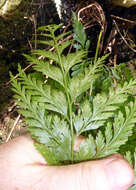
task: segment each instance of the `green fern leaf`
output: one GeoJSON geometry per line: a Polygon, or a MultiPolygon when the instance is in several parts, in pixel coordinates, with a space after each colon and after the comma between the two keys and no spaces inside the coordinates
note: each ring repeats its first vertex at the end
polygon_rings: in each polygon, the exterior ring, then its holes
{"type": "Polygon", "coordinates": [[[113,137],[112,123],[110,122],[108,122],[107,125],[105,132],[105,139],[106,137],[105,141],[106,139],[106,144],[109,144],[111,141],[113,137]]]}
{"type": "Polygon", "coordinates": [[[49,32],[49,33],[52,37],[52,33],[53,35],[56,31],[62,27],[62,24],[57,25],[55,24],[49,24],[51,25],[47,25],[39,27],[38,30],[49,32]]]}
{"type": "Polygon", "coordinates": [[[59,54],[62,54],[65,49],[69,47],[72,43],[72,40],[68,40],[70,41],[66,41],[64,42],[59,44],[57,48],[57,51],[58,49],[59,54]]]}
{"type": "Polygon", "coordinates": [[[132,187],[127,190],[136,190],[136,185],[133,185],[132,187]]]}
{"type": "Polygon", "coordinates": [[[38,44],[42,44],[50,46],[55,47],[55,44],[53,40],[47,40],[49,41],[42,40],[38,40],[37,42],[38,44]]]}
{"type": "Polygon", "coordinates": [[[132,168],[133,166],[132,156],[130,151],[127,151],[125,157],[125,158],[131,166],[132,168]]]}
{"type": "Polygon", "coordinates": [[[74,156],[75,162],[79,162],[83,161],[90,160],[90,158],[92,158],[96,153],[96,147],[94,138],[90,135],[89,135],[88,139],[82,141],[78,149],[74,154],[74,156]]]}
{"type": "Polygon", "coordinates": [[[48,62],[43,61],[35,60],[33,64],[34,64],[33,68],[37,71],[41,72],[42,73],[46,76],[54,80],[55,81],[59,82],[64,88],[63,76],[61,71],[58,67],[54,66],[48,62]]]}
{"type": "Polygon", "coordinates": [[[34,55],[38,55],[43,57],[46,58],[50,59],[51,60],[56,61],[54,62],[59,64],[59,59],[57,54],[50,51],[42,50],[33,50],[32,52],[34,55]]]}
{"type": "Polygon", "coordinates": [[[73,66],[82,62],[86,55],[86,52],[84,51],[76,51],[78,52],[68,54],[68,55],[63,57],[62,62],[62,63],[64,66],[65,72],[68,73],[69,71],[73,66]]]}
{"type": "Polygon", "coordinates": [[[74,39],[80,44],[76,47],[79,49],[84,49],[84,50],[86,49],[87,51],[90,45],[90,41],[88,39],[87,41],[87,36],[85,31],[83,27],[83,24],[80,22],[74,12],[73,14],[73,29],[75,36],[74,34],[74,39]]]}
{"type": "Polygon", "coordinates": [[[57,158],[56,157],[56,151],[53,149],[51,149],[45,145],[36,143],[34,144],[35,148],[40,152],[38,153],[42,153],[41,154],[45,159],[45,160],[48,164],[49,165],[61,165],[61,164],[57,158]]]}
{"type": "Polygon", "coordinates": [[[130,101],[129,106],[126,106],[126,119],[123,115],[120,111],[119,111],[114,120],[113,127],[111,123],[108,123],[105,130],[105,136],[103,135],[101,131],[99,131],[96,137],[96,140],[95,138],[91,136],[90,140],[90,144],[85,142],[82,144],[80,146],[77,152],[77,155],[80,155],[80,160],[89,159],[89,155],[91,160],[92,159],[101,158],[115,153],[119,150],[120,146],[126,143],[128,139],[128,137],[132,135],[132,130],[136,122],[136,119],[134,119],[136,116],[136,102],[131,102],[130,101]],[[81,153],[84,151],[85,153],[84,149],[89,152],[86,152],[85,155],[81,153]],[[93,152],[92,149],[92,145],[93,147],[93,152]]]}
{"type": "MultiPolygon", "coordinates": [[[[135,122],[136,124],[136,119],[134,119],[136,116],[136,102],[130,102],[129,107],[126,106],[126,117],[125,119],[123,115],[120,111],[118,114],[115,118],[113,125],[114,133],[112,139],[110,138],[111,139],[110,142],[108,140],[104,147],[102,151],[99,153],[97,153],[96,157],[98,157],[98,154],[102,157],[106,155],[109,155],[115,153],[119,150],[119,147],[127,142],[128,138],[128,137],[132,135],[132,130],[134,126],[135,122]]],[[[106,128],[107,131],[111,130],[111,128],[109,129],[106,128]]],[[[107,132],[106,132],[105,136],[109,133],[107,132]]],[[[110,135],[111,137],[111,134],[110,135]]]]}
{"type": "MultiPolygon", "coordinates": [[[[50,85],[44,84],[44,82],[40,80],[38,80],[30,75],[26,75],[22,70],[22,75],[20,72],[20,79],[19,77],[20,83],[15,81],[12,83],[14,87],[14,88],[18,96],[17,98],[21,101],[18,102],[19,106],[20,104],[23,108],[25,105],[29,106],[32,100],[35,102],[43,102],[51,105],[50,108],[50,110],[57,112],[63,115],[67,116],[67,102],[65,94],[60,90],[52,89],[50,85]],[[21,88],[21,83],[24,86],[22,87],[21,88]],[[29,98],[28,100],[28,96],[30,94],[29,98]],[[24,106],[23,105],[24,103],[24,106]]],[[[47,107],[46,109],[48,109],[48,104],[47,107]]]]}
{"type": "Polygon", "coordinates": [[[63,80],[63,76],[61,70],[57,67],[53,65],[46,61],[37,59],[37,58],[31,56],[25,55],[24,56],[28,59],[26,60],[30,62],[29,63],[33,65],[33,68],[37,71],[41,72],[42,73],[46,76],[61,84],[63,87],[64,85],[63,80]]]}
{"type": "Polygon", "coordinates": [[[116,110],[119,109],[119,105],[120,105],[126,101],[128,97],[128,94],[126,93],[130,93],[136,83],[136,80],[133,80],[128,83],[125,83],[123,87],[119,86],[115,91],[112,87],[109,91],[109,95],[103,94],[98,94],[94,97],[92,106],[93,108],[92,112],[88,113],[88,120],[84,118],[83,112],[81,109],[81,115],[79,112],[79,114],[75,120],[75,128],[78,135],[86,131],[99,128],[99,127],[104,125],[105,121],[107,121],[108,118],[112,117],[116,110]],[[77,124],[79,118],[80,122],[82,119],[82,126],[80,123],[79,127],[77,124]]]}
{"type": "Polygon", "coordinates": [[[66,121],[62,120],[57,116],[54,115],[54,116],[46,116],[50,118],[45,118],[46,124],[48,127],[47,126],[40,129],[39,130],[34,128],[33,127],[29,128],[29,130],[32,136],[37,138],[40,143],[44,144],[44,146],[42,145],[43,146],[38,145],[38,150],[42,149],[42,152],[44,152],[48,154],[44,154],[45,159],[47,160],[49,164],[53,165],[57,165],[64,164],[70,161],[71,159],[71,138],[69,130],[67,125],[69,124],[66,121]],[[47,135],[48,137],[45,136],[47,135]],[[48,132],[47,130],[48,128],[48,132]]]}
{"type": "Polygon", "coordinates": [[[98,75],[102,69],[103,66],[100,61],[99,64],[92,65],[91,63],[89,66],[89,68],[85,68],[84,71],[84,73],[80,73],[77,75],[72,77],[72,78],[69,85],[69,94],[70,92],[72,102],[76,100],[77,97],[86,91],[92,86],[94,81],[98,76],[98,75]]]}
{"type": "MultiPolygon", "coordinates": [[[[95,55],[95,59],[90,59],[87,57],[89,44],[85,32],[81,23],[75,17],[75,22],[74,29],[76,36],[75,38],[78,46],[76,50],[71,46],[73,52],[67,54],[67,49],[71,43],[71,41],[66,39],[68,33],[64,33],[57,35],[61,26],[59,25],[53,25],[41,27],[40,29],[44,34],[40,34],[46,37],[45,41],[40,42],[46,45],[53,48],[49,50],[36,50],[32,53],[42,57],[35,56],[33,57],[25,55],[29,63],[33,65],[34,72],[30,74],[26,74],[19,65],[19,76],[16,80],[11,73],[12,88],[16,95],[14,96],[17,100],[17,105],[19,105],[19,112],[25,117],[24,119],[28,125],[31,136],[35,139],[37,143],[35,146],[44,157],[48,164],[53,165],[71,164],[87,160],[99,158],[107,156],[121,150],[120,146],[124,145],[128,141],[128,137],[132,135],[133,128],[136,122],[136,104],[135,97],[136,79],[132,79],[122,84],[117,84],[115,89],[111,86],[112,82],[107,85],[108,89],[104,90],[103,88],[97,91],[96,85],[99,75],[103,75],[105,70],[104,63],[108,55],[98,58],[95,55]],[[74,146],[75,136],[78,136],[82,134],[88,137],[82,141],[77,151],[74,151],[74,146]],[[75,72],[73,76],[73,71],[75,72]]],[[[128,160],[130,157],[129,153],[127,153],[128,160]]]]}
{"type": "MultiPolygon", "coordinates": [[[[101,131],[99,131],[96,137],[96,142],[97,154],[96,152],[97,155],[102,152],[104,147],[105,147],[105,139],[101,131]]],[[[99,156],[98,155],[98,157],[99,157],[99,156]]]]}

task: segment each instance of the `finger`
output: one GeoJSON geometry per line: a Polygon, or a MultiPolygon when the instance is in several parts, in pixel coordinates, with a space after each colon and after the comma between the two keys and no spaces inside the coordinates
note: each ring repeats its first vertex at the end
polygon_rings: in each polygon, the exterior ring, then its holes
{"type": "Polygon", "coordinates": [[[46,171],[45,177],[46,176],[47,181],[43,182],[47,185],[47,190],[49,189],[54,190],[70,190],[79,190],[77,189],[84,190],[127,190],[133,183],[134,177],[134,173],[132,169],[126,161],[119,155],[114,155],[107,158],[101,160],[85,162],[83,163],[73,165],[56,167],[52,167],[48,166],[49,167],[46,171]],[[49,184],[47,183],[48,179],[50,179],[50,183],[49,184]]]}
{"type": "Polygon", "coordinates": [[[17,164],[19,161],[20,165],[22,161],[23,165],[25,163],[29,164],[30,163],[38,163],[38,162],[42,164],[46,164],[46,162],[42,156],[36,149],[34,146],[34,143],[30,135],[28,134],[21,136],[15,138],[11,140],[7,143],[0,145],[0,160],[5,159],[5,160],[8,159],[8,162],[13,162],[13,159],[17,164]]]}
{"type": "MultiPolygon", "coordinates": [[[[32,189],[35,190],[39,189],[52,190],[62,189],[69,190],[69,189],[73,190],[77,189],[84,190],[125,190],[133,183],[134,173],[129,164],[125,161],[121,155],[117,154],[101,160],[86,162],[79,164],[64,166],[55,167],[53,166],[47,166],[42,156],[38,153],[33,145],[32,139],[28,136],[23,136],[15,139],[8,144],[0,146],[0,168],[1,174],[4,178],[0,180],[0,184],[3,183],[4,184],[4,180],[8,179],[6,184],[6,189],[9,190],[14,190],[15,186],[21,190],[28,190],[32,189]],[[7,177],[6,170],[7,172],[9,177],[7,177]],[[12,186],[10,185],[12,181],[12,186]],[[9,183],[9,187],[7,186],[9,183]],[[4,176],[5,172],[5,177],[4,176]]],[[[5,189],[3,185],[3,190],[5,189]]]]}

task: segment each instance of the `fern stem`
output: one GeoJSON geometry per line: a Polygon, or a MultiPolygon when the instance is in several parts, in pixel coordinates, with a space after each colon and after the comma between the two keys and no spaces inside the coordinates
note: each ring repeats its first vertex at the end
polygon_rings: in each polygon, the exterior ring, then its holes
{"type": "Polygon", "coordinates": [[[67,96],[68,98],[69,111],[70,123],[71,135],[72,139],[71,146],[71,152],[72,164],[74,160],[74,154],[73,156],[74,150],[74,132],[73,127],[72,114],[72,106],[70,100],[69,95],[67,96]]]}
{"type": "Polygon", "coordinates": [[[96,50],[94,61],[94,65],[97,61],[98,55],[100,43],[102,35],[103,30],[101,29],[100,33],[99,34],[97,45],[96,50]]]}
{"type": "MultiPolygon", "coordinates": [[[[68,91],[67,82],[64,69],[63,68],[62,63],[61,65],[62,69],[61,67],[62,70],[64,83],[66,96],[67,96],[68,104],[69,117],[70,123],[71,137],[72,138],[71,145],[71,158],[73,164],[74,158],[74,154],[73,156],[74,150],[74,131],[73,127],[72,114],[72,107],[69,94],[68,91]]],[[[60,63],[61,63],[61,55],[60,57],[59,55],[60,63]]]]}
{"type": "Polygon", "coordinates": [[[58,44],[54,36],[54,41],[56,45],[56,50],[58,55],[59,61],[63,76],[64,86],[65,91],[68,103],[69,118],[70,122],[70,128],[72,141],[71,142],[71,160],[73,164],[74,158],[74,153],[73,155],[74,151],[74,131],[72,117],[72,105],[70,100],[70,96],[68,91],[67,80],[67,76],[66,76],[64,68],[62,62],[60,53],[58,49],[58,44]]]}

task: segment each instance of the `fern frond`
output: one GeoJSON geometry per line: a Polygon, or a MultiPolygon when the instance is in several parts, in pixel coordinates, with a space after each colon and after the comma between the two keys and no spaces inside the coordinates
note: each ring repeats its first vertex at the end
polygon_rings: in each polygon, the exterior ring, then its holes
{"type": "MultiPolygon", "coordinates": [[[[38,30],[49,32],[49,33],[52,37],[52,33],[53,34],[59,29],[62,27],[62,24],[57,25],[55,24],[49,24],[51,25],[47,25],[39,27],[38,30]]],[[[46,34],[46,33],[45,32],[45,34],[46,34]]],[[[48,34],[48,33],[47,32],[47,34],[48,34]]]]}
{"type": "Polygon", "coordinates": [[[115,117],[113,125],[113,134],[111,134],[112,128],[110,124],[106,127],[105,135],[106,139],[106,141],[105,145],[100,153],[98,152],[96,155],[96,157],[102,157],[106,155],[109,155],[115,153],[119,150],[119,147],[127,142],[128,138],[128,137],[132,135],[132,130],[136,122],[136,119],[133,118],[136,118],[136,102],[131,102],[128,104],[130,105],[125,107],[125,111],[126,117],[124,118],[123,114],[119,111],[118,115],[115,117]],[[110,135],[109,137],[107,136],[110,135]],[[110,130],[110,134],[109,132],[110,130]]]}
{"type": "Polygon", "coordinates": [[[53,116],[48,116],[45,118],[48,126],[48,130],[49,130],[51,134],[49,138],[46,138],[46,132],[47,134],[46,128],[40,129],[39,130],[37,129],[31,128],[29,129],[32,135],[33,136],[37,138],[39,142],[43,144],[44,145],[36,145],[38,149],[44,156],[46,160],[47,162],[48,160],[48,164],[53,165],[57,165],[64,164],[71,161],[71,137],[69,129],[68,123],[62,119],[61,119],[56,115],[53,116]],[[48,143],[47,140],[44,139],[48,139],[48,143]],[[42,152],[41,150],[42,148],[42,152]]]}
{"type": "Polygon", "coordinates": [[[127,190],[136,190],[136,185],[134,185],[127,190]]]}
{"type": "Polygon", "coordinates": [[[43,40],[38,40],[37,43],[40,44],[49,45],[47,46],[51,47],[49,46],[54,47],[55,45],[53,40],[47,40],[49,41],[45,40],[47,41],[43,40]]]}
{"type": "Polygon", "coordinates": [[[130,151],[127,151],[125,157],[124,155],[125,160],[129,161],[128,162],[131,166],[132,168],[133,166],[132,155],[130,151]]]}
{"type": "Polygon", "coordinates": [[[69,53],[67,56],[63,56],[62,60],[62,64],[64,65],[65,72],[68,73],[73,66],[82,62],[86,55],[86,52],[84,51],[78,51],[74,53],[69,53]]]}
{"type": "MultiPolygon", "coordinates": [[[[26,74],[19,65],[19,76],[16,80],[11,73],[12,86],[13,90],[16,94],[15,97],[20,108],[20,112],[25,118],[26,123],[28,124],[31,135],[39,144],[35,144],[36,147],[50,165],[58,165],[75,163],[86,160],[104,157],[121,150],[120,146],[125,144],[128,140],[128,137],[132,135],[132,130],[136,121],[136,102],[134,94],[134,90],[136,87],[136,79],[132,79],[126,82],[116,85],[116,88],[111,87],[112,83],[110,82],[107,90],[103,90],[97,91],[95,87],[99,75],[103,75],[105,67],[103,66],[108,54],[100,58],[91,59],[87,58],[88,42],[85,32],[81,23],[75,18],[74,30],[76,34],[75,40],[79,46],[76,50],[72,48],[72,53],[66,53],[71,41],[64,39],[68,34],[63,33],[56,36],[61,26],[57,25],[44,26],[39,29],[43,31],[42,35],[46,37],[46,41],[42,41],[40,42],[53,48],[49,50],[37,50],[33,51],[33,54],[42,56],[42,61],[36,56],[33,57],[25,55],[29,63],[33,65],[34,72],[30,74],[26,74]],[[75,135],[86,135],[87,139],[82,141],[78,150],[75,153],[74,148],[75,135]],[[74,69],[74,75],[71,73],[74,69]],[[102,128],[98,130],[102,126],[102,128]]],[[[127,153],[128,160],[130,157],[129,153],[127,153]]]]}
{"type": "Polygon", "coordinates": [[[28,59],[26,60],[30,62],[29,63],[33,65],[33,69],[34,67],[35,71],[38,71],[42,73],[44,73],[42,74],[54,80],[54,81],[58,81],[56,82],[60,83],[61,86],[64,86],[63,77],[61,70],[57,67],[51,64],[50,63],[49,61],[39,60],[40,59],[27,55],[23,55],[28,59]]]}
{"type": "Polygon", "coordinates": [[[69,85],[69,94],[70,92],[72,102],[77,100],[76,99],[76,98],[83,93],[89,89],[93,84],[93,83],[98,76],[101,71],[102,71],[103,65],[103,63],[102,65],[100,61],[98,64],[90,64],[89,67],[84,69],[84,73],[80,73],[77,75],[72,77],[72,78],[69,85]]]}
{"type": "Polygon", "coordinates": [[[59,59],[57,54],[53,52],[44,50],[34,50],[31,52],[35,55],[38,55],[43,57],[46,58],[50,59],[51,60],[56,61],[54,62],[59,64],[59,59]]]}
{"type": "Polygon", "coordinates": [[[40,72],[44,74],[42,75],[44,75],[54,80],[55,81],[56,81],[61,85],[64,87],[63,76],[62,72],[61,71],[58,67],[54,66],[48,62],[43,61],[41,60],[35,59],[34,63],[33,61],[34,66],[33,67],[35,70],[40,72]]]}
{"type": "Polygon", "coordinates": [[[99,127],[104,125],[105,121],[107,121],[108,118],[112,117],[117,109],[119,109],[119,105],[120,105],[126,101],[128,97],[128,93],[131,93],[132,90],[136,84],[136,80],[131,80],[128,84],[126,81],[122,87],[119,85],[115,91],[113,88],[110,88],[109,91],[109,95],[105,94],[98,94],[94,97],[93,102],[92,108],[93,106],[92,112],[88,113],[88,119],[83,117],[85,116],[84,115],[82,109],[76,118],[74,123],[77,134],[78,135],[86,131],[99,128],[99,127]],[[78,125],[77,124],[78,120],[80,120],[80,126],[78,125]]]}
{"type": "Polygon", "coordinates": [[[85,31],[83,27],[83,25],[78,19],[75,13],[73,13],[73,29],[75,36],[74,34],[74,39],[77,43],[78,41],[78,45],[76,45],[77,49],[88,50],[90,45],[90,41],[88,39],[87,41],[87,36],[85,31]]]}
{"type": "MultiPolygon", "coordinates": [[[[32,99],[34,101],[37,102],[42,102],[46,103],[46,108],[47,110],[51,110],[59,113],[63,115],[67,116],[67,102],[65,94],[60,90],[53,89],[51,86],[45,83],[44,82],[44,81],[40,79],[38,81],[37,79],[34,75],[34,77],[29,74],[30,75],[26,75],[25,72],[24,73],[22,69],[22,72],[20,72],[19,82],[18,82],[15,80],[13,80],[13,90],[17,92],[18,97],[17,97],[20,101],[17,103],[22,105],[23,108],[23,101],[24,103],[25,101],[28,107],[31,104],[29,103],[27,103],[26,101],[28,94],[30,97],[29,99],[30,103],[32,99]]],[[[32,103],[33,105],[33,102],[32,103]]]]}
{"type": "Polygon", "coordinates": [[[61,54],[62,54],[65,49],[69,47],[72,43],[72,40],[70,40],[59,44],[57,48],[57,49],[60,55],[61,54]]]}
{"type": "Polygon", "coordinates": [[[126,108],[126,117],[123,116],[122,112],[119,111],[114,120],[113,125],[110,123],[109,122],[105,128],[105,134],[103,135],[102,131],[99,131],[96,137],[96,139],[94,139],[91,135],[87,141],[84,141],[84,144],[81,144],[80,146],[77,154],[78,156],[77,158],[79,159],[79,155],[82,155],[84,156],[81,158],[84,160],[88,160],[90,155],[90,159],[100,158],[116,153],[119,150],[120,146],[126,143],[128,139],[128,137],[132,135],[132,130],[136,122],[136,119],[134,119],[136,116],[136,102],[130,102],[128,107],[127,105],[126,108]],[[88,149],[88,153],[82,154],[82,152],[86,147],[86,152],[88,149]],[[90,138],[90,143],[89,145],[88,141],[90,138]],[[92,144],[93,146],[93,152],[92,149],[92,144]]]}
{"type": "MultiPolygon", "coordinates": [[[[62,38],[66,38],[71,32],[72,31],[60,34],[57,37],[55,33],[57,31],[55,30],[61,29],[59,28],[63,25],[59,25],[57,26],[53,24],[48,26],[43,26],[38,29],[40,30],[45,33],[39,34],[42,36],[48,37],[48,40],[39,40],[39,43],[47,45],[50,47],[50,46],[52,47],[60,53],[58,54],[62,54],[63,51],[71,44],[73,40],[63,40],[63,44],[62,42],[62,38]]],[[[39,54],[40,52],[40,56],[42,52],[40,50],[39,54]]],[[[47,54],[45,55],[41,55],[44,56],[46,57],[47,54]]],[[[36,53],[35,50],[34,53],[36,53]]]]}
{"type": "Polygon", "coordinates": [[[78,149],[74,154],[74,156],[75,162],[79,162],[89,160],[96,154],[96,148],[95,141],[92,135],[89,135],[87,139],[82,141],[78,149]]]}
{"type": "Polygon", "coordinates": [[[96,62],[94,62],[94,64],[99,65],[100,64],[104,64],[107,59],[109,56],[109,54],[107,54],[103,55],[103,56],[98,58],[96,62]]]}

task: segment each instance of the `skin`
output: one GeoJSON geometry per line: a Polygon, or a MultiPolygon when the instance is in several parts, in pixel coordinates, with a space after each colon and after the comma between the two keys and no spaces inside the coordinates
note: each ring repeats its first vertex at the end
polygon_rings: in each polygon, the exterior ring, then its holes
{"type": "MultiPolygon", "coordinates": [[[[7,143],[0,146],[0,190],[65,190],[127,190],[133,183],[134,177],[134,173],[132,169],[122,156],[118,154],[113,155],[104,159],[93,161],[84,162],[79,164],[64,166],[48,166],[46,162],[33,146],[33,142],[29,135],[18,137],[12,140],[7,143]]],[[[76,146],[82,142],[80,138],[77,144],[76,142],[76,146]]]]}

